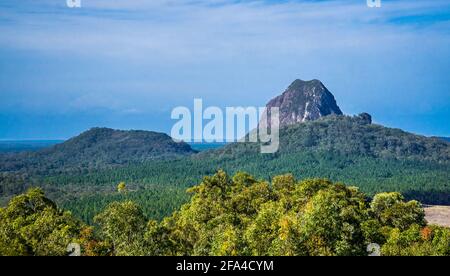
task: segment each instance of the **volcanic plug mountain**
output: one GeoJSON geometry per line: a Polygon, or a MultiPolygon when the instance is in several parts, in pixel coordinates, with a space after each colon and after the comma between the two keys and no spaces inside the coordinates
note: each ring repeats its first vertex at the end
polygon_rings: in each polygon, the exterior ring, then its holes
{"type": "Polygon", "coordinates": [[[272,107],[279,107],[280,115],[280,125],[281,127],[307,121],[312,121],[328,115],[341,115],[343,114],[331,92],[318,80],[305,81],[297,79],[280,95],[270,100],[266,107],[270,109],[272,107]]]}

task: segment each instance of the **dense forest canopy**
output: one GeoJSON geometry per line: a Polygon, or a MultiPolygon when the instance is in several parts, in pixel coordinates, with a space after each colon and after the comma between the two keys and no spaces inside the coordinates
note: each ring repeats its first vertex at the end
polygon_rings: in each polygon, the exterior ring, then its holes
{"type": "MultiPolygon", "coordinates": [[[[271,182],[257,179],[246,173],[240,172],[231,177],[222,171],[205,178],[200,184],[187,190],[192,194],[190,201],[174,212],[160,221],[148,219],[139,205],[127,199],[112,202],[97,215],[93,227],[76,220],[69,212],[62,211],[38,189],[33,189],[12,199],[5,208],[0,208],[0,255],[67,255],[67,244],[74,243],[80,244],[82,255],[197,255],[206,256],[229,255],[260,256],[268,255],[293,256],[317,256],[368,255],[367,245],[375,243],[381,246],[381,255],[450,255],[450,229],[426,224],[421,204],[416,201],[405,201],[401,193],[380,193],[370,199],[356,188],[322,179],[313,179],[298,181],[290,174],[274,176],[271,182]]],[[[117,193],[126,193],[126,186],[119,184],[117,193]]]]}

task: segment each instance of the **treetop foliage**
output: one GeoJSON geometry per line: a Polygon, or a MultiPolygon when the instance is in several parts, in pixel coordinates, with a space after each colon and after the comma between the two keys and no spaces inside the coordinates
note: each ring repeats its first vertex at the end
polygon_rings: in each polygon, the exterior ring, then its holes
{"type": "Polygon", "coordinates": [[[190,201],[174,212],[160,221],[148,219],[140,206],[128,200],[113,202],[95,217],[94,229],[73,218],[70,213],[59,210],[54,203],[45,198],[41,190],[34,189],[12,199],[6,208],[0,209],[0,255],[64,255],[67,244],[75,241],[81,243],[83,255],[154,255],[173,256],[177,255],[228,256],[242,255],[247,256],[321,256],[368,255],[367,246],[372,243],[379,243],[382,255],[450,255],[450,229],[426,224],[424,210],[418,201],[405,201],[401,193],[380,193],[370,199],[357,188],[323,179],[311,179],[299,181],[291,174],[275,176],[271,182],[257,179],[245,172],[238,172],[233,177],[220,170],[213,175],[204,177],[202,183],[187,190],[191,195],[190,201]]]}

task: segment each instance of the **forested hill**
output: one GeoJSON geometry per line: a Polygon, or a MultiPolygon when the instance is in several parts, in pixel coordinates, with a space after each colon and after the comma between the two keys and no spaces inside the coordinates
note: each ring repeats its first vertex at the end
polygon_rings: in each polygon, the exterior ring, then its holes
{"type": "Polygon", "coordinates": [[[7,172],[20,172],[46,174],[50,172],[67,171],[78,171],[111,167],[119,165],[127,165],[131,163],[138,163],[151,160],[190,155],[196,152],[186,143],[176,143],[167,134],[148,131],[127,131],[115,130],[107,128],[93,128],[63,143],[35,152],[26,152],[18,154],[4,154],[0,155],[0,160],[1,164],[0,171],[7,172]]]}
{"type": "MultiPolygon", "coordinates": [[[[371,115],[364,113],[357,116],[327,116],[316,120],[288,126],[280,129],[280,148],[274,157],[300,152],[322,153],[325,159],[331,159],[333,155],[366,157],[383,159],[398,160],[423,161],[446,163],[450,162],[450,143],[440,139],[416,135],[400,130],[385,127],[371,123],[371,115]]],[[[241,155],[258,153],[260,149],[259,144],[251,143],[235,143],[218,150],[205,153],[199,155],[217,155],[227,158],[231,156],[237,157],[241,155]]]]}

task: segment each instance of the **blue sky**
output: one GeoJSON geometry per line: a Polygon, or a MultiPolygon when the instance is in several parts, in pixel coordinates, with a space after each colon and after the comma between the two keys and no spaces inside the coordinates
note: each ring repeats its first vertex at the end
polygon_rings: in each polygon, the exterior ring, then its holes
{"type": "Polygon", "coordinates": [[[408,0],[392,1],[382,0],[382,8],[376,9],[368,8],[365,0],[328,1],[144,0],[82,0],[82,8],[69,9],[63,0],[0,0],[0,139],[65,139],[94,126],[103,126],[124,129],[142,129],[169,132],[174,122],[170,118],[171,109],[180,105],[192,107],[194,98],[202,98],[205,105],[232,106],[264,106],[269,99],[279,94],[295,79],[320,79],[335,96],[345,114],[369,112],[377,123],[425,135],[450,136],[450,0],[408,0]]]}

